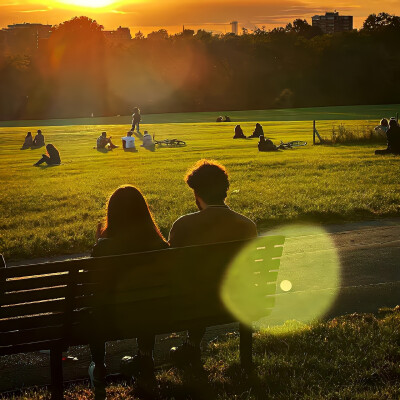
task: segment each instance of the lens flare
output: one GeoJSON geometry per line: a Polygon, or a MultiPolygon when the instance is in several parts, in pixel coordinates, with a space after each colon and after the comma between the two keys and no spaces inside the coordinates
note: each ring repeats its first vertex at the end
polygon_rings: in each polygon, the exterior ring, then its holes
{"type": "Polygon", "coordinates": [[[340,262],[335,245],[327,232],[319,226],[306,225],[285,226],[267,233],[274,236],[259,237],[254,243],[239,254],[229,268],[221,288],[221,297],[226,307],[237,317],[239,321],[248,325],[263,328],[284,324],[291,320],[301,322],[292,324],[293,330],[307,323],[322,317],[333,304],[336,298],[340,280],[340,262]],[[281,258],[282,246],[284,240],[283,253],[281,258]]]}

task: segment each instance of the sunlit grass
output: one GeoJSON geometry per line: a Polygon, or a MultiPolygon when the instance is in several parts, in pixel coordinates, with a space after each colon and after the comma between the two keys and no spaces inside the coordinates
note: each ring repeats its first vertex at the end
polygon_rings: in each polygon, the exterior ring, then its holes
{"type": "MultiPolygon", "coordinates": [[[[312,122],[308,121],[263,122],[265,132],[276,144],[281,140],[306,140],[310,144],[303,148],[273,153],[258,153],[256,140],[232,140],[235,123],[219,124],[211,122],[159,123],[142,125],[142,131],[146,129],[158,139],[179,137],[187,142],[187,148],[158,149],[153,153],[140,148],[138,153],[124,153],[120,148],[106,154],[94,150],[96,139],[103,129],[119,144],[130,125],[80,126],[59,126],[42,128],[47,142],[52,143],[61,151],[62,166],[36,169],[31,165],[38,160],[44,150],[20,150],[26,131],[38,128],[0,128],[0,182],[3,189],[0,194],[0,251],[8,258],[23,258],[88,251],[92,247],[97,223],[104,215],[104,206],[108,195],[121,184],[136,184],[147,197],[156,220],[166,237],[174,220],[183,214],[196,210],[192,192],[184,183],[183,176],[188,167],[202,157],[215,159],[226,165],[232,178],[228,201],[230,206],[256,221],[261,233],[279,224],[301,220],[311,222],[345,221],[398,215],[400,209],[399,172],[400,158],[395,156],[375,156],[376,143],[353,146],[312,146],[312,122]]],[[[352,121],[324,121],[317,124],[321,133],[330,132],[333,124],[343,123],[347,126],[375,126],[377,121],[356,120],[352,121]]],[[[251,133],[257,120],[255,112],[254,120],[241,123],[246,135],[251,133]]],[[[187,114],[185,118],[194,120],[197,114],[187,114]]]]}
{"type": "MultiPolygon", "coordinates": [[[[258,333],[254,337],[254,349],[255,373],[249,377],[240,369],[239,358],[239,338],[231,334],[210,343],[205,351],[204,360],[205,372],[203,377],[186,375],[174,368],[167,368],[158,371],[157,376],[160,392],[160,399],[227,399],[316,400],[336,399],[389,400],[400,398],[400,341],[400,315],[398,310],[388,310],[388,314],[378,317],[368,314],[355,314],[309,325],[302,325],[293,321],[281,326],[258,333]],[[293,325],[297,325],[297,329],[293,331],[293,325]]],[[[133,395],[131,386],[124,384],[113,384],[107,389],[108,397],[114,399],[138,399],[133,395]]],[[[69,386],[66,392],[66,398],[72,400],[78,399],[83,400],[94,398],[88,385],[69,386]]],[[[44,390],[26,392],[22,395],[13,397],[15,400],[28,399],[40,400],[48,397],[48,392],[44,390]]]]}

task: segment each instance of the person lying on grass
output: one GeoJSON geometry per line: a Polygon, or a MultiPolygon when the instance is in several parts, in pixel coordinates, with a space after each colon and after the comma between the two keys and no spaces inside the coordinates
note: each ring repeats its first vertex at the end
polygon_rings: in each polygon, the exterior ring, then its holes
{"type": "MultiPolygon", "coordinates": [[[[178,247],[250,239],[257,236],[257,229],[255,223],[248,218],[230,209],[225,202],[229,185],[229,178],[225,167],[214,161],[204,159],[197,162],[186,174],[185,181],[194,193],[194,198],[199,211],[182,216],[175,221],[169,233],[169,242],[171,247],[178,247]]],[[[187,340],[182,346],[171,348],[171,357],[173,362],[179,366],[191,365],[195,367],[201,366],[200,343],[205,332],[205,328],[189,330],[187,340]]]]}
{"type": "Polygon", "coordinates": [[[111,137],[107,138],[107,136],[106,132],[102,132],[102,133],[97,140],[97,149],[106,149],[111,150],[118,147],[118,146],[113,144],[111,140],[111,137]]]}
{"type": "MultiPolygon", "coordinates": [[[[146,200],[138,188],[127,185],[118,188],[109,198],[106,208],[106,220],[104,226],[99,222],[96,234],[97,242],[93,248],[91,256],[98,257],[156,250],[167,248],[168,244],[160,232],[154,220],[146,200]]],[[[154,372],[153,352],[155,341],[155,334],[137,338],[138,346],[138,354],[134,357],[129,357],[126,367],[135,378],[138,386],[147,390],[155,389],[156,383],[154,372]]],[[[105,390],[106,384],[105,345],[104,341],[94,340],[90,345],[92,361],[89,367],[89,373],[96,400],[105,399],[106,394],[105,390]]]]}
{"type": "Polygon", "coordinates": [[[393,154],[400,154],[400,128],[396,120],[397,119],[391,118],[389,122],[389,128],[387,132],[386,131],[387,139],[387,148],[382,150],[376,150],[375,153],[376,155],[393,154]]]}
{"type": "Polygon", "coordinates": [[[47,144],[46,146],[47,154],[43,154],[41,159],[33,165],[38,166],[44,163],[48,165],[60,165],[61,163],[59,152],[55,146],[51,144],[47,144]]]}

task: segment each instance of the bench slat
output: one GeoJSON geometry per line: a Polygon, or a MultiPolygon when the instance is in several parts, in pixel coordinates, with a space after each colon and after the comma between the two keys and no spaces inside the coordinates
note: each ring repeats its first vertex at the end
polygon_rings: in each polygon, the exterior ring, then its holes
{"type": "Polygon", "coordinates": [[[49,340],[62,339],[65,330],[63,326],[54,326],[50,327],[47,327],[35,329],[23,330],[19,330],[8,332],[0,332],[0,354],[2,348],[7,346],[21,344],[26,344],[45,341],[49,340]]]}
{"type": "Polygon", "coordinates": [[[49,340],[41,342],[14,345],[3,348],[0,348],[0,355],[8,355],[15,354],[32,352],[42,350],[47,350],[52,348],[57,347],[65,346],[63,341],[59,339],[55,339],[53,340],[49,340]]]}
{"type": "Polygon", "coordinates": [[[16,305],[1,307],[0,310],[0,319],[23,316],[34,315],[56,312],[66,312],[66,303],[65,298],[61,300],[56,300],[46,301],[35,303],[28,303],[16,305]]]}
{"type": "Polygon", "coordinates": [[[63,298],[68,294],[67,289],[64,285],[63,287],[49,288],[45,288],[38,290],[33,290],[27,291],[6,293],[3,298],[3,305],[12,305],[30,302],[63,298]]]}
{"type": "Polygon", "coordinates": [[[29,278],[25,279],[7,280],[4,284],[5,288],[5,292],[11,292],[22,291],[59,286],[67,285],[70,280],[68,274],[64,274],[62,275],[56,275],[41,277],[29,278]]]}

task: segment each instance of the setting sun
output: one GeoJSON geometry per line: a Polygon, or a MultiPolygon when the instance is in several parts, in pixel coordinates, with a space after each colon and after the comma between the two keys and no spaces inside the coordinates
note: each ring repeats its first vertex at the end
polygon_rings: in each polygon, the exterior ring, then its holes
{"type": "Polygon", "coordinates": [[[118,1],[114,0],[57,0],[62,4],[77,6],[82,7],[99,8],[106,7],[114,4],[118,1]]]}

